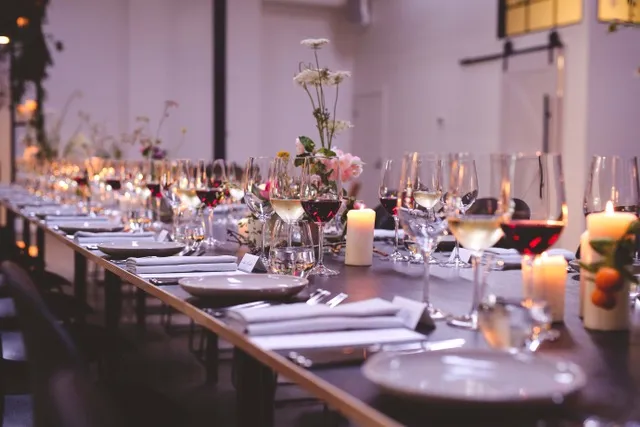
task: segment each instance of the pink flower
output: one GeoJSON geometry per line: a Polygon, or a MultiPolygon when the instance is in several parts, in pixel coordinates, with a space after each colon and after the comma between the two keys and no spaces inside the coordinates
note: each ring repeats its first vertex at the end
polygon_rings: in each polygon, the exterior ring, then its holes
{"type": "Polygon", "coordinates": [[[296,155],[299,156],[304,154],[306,150],[300,141],[299,138],[296,138],[295,146],[296,148],[296,155]]]}
{"type": "Polygon", "coordinates": [[[342,182],[348,182],[357,177],[362,173],[362,162],[360,158],[349,153],[344,153],[340,151],[340,155],[339,160],[340,166],[341,178],[342,182]]]}

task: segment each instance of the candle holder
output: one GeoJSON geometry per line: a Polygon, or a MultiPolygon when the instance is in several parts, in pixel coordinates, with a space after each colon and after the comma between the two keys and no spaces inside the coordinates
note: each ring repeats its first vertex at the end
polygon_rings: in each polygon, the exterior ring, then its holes
{"type": "Polygon", "coordinates": [[[593,234],[590,230],[589,246],[581,249],[581,254],[586,249],[587,258],[591,262],[581,262],[581,269],[586,270],[585,277],[583,303],[583,320],[585,328],[601,331],[624,331],[629,329],[630,319],[629,300],[630,284],[639,282],[632,273],[632,268],[636,247],[635,236],[640,230],[640,221],[634,220],[629,222],[625,232],[619,238],[603,237],[594,238],[593,234]]]}

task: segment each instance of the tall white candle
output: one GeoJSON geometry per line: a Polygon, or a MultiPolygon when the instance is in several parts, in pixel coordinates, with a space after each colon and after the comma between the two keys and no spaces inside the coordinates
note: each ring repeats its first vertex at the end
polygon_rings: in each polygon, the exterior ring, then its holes
{"type": "MultiPolygon", "coordinates": [[[[593,279],[593,275],[585,269],[580,268],[580,273],[579,305],[579,316],[581,319],[584,315],[584,310],[586,287],[587,282],[593,279]]],[[[585,231],[581,236],[580,243],[580,261],[589,265],[592,261],[593,255],[593,250],[590,245],[589,232],[585,231]]]]}
{"type": "Polygon", "coordinates": [[[373,243],[376,212],[371,209],[361,209],[359,210],[352,210],[347,213],[347,226],[346,245],[345,264],[355,266],[369,266],[372,264],[373,252],[373,243]]]}
{"type": "Polygon", "coordinates": [[[536,258],[533,265],[533,282],[534,298],[545,301],[550,311],[553,322],[562,322],[564,318],[565,292],[567,276],[567,262],[563,256],[549,256],[544,252],[541,256],[536,258]]]}
{"type": "MultiPolygon", "coordinates": [[[[612,290],[599,289],[596,285],[595,276],[593,279],[585,281],[584,316],[583,321],[586,328],[605,331],[615,331],[628,330],[630,321],[629,296],[630,284],[628,280],[622,280],[618,289],[612,290]]],[[[623,236],[631,223],[637,219],[633,213],[615,212],[610,200],[606,206],[605,212],[591,214],[587,216],[587,230],[589,234],[589,241],[600,239],[617,240],[623,236]]],[[[593,250],[590,255],[590,262],[593,263],[602,260],[602,256],[593,250]]]]}

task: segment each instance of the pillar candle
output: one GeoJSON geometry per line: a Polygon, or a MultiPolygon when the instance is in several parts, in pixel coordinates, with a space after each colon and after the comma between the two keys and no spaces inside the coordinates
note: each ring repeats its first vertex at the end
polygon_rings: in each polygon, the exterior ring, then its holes
{"type": "Polygon", "coordinates": [[[375,219],[375,211],[371,209],[362,209],[358,210],[352,210],[347,213],[347,224],[346,245],[345,264],[355,266],[369,266],[372,264],[373,252],[373,246],[375,219]]]}
{"type": "MultiPolygon", "coordinates": [[[[596,287],[594,279],[585,281],[584,310],[584,326],[589,329],[607,331],[619,331],[628,330],[630,321],[629,296],[630,282],[624,279],[620,290],[603,292],[596,287]]],[[[608,201],[604,212],[587,215],[587,227],[589,241],[600,239],[616,240],[622,237],[631,223],[637,219],[634,214],[614,211],[611,201],[608,201]]],[[[590,263],[596,262],[602,259],[601,255],[592,250],[590,257],[590,263]]]]}
{"type": "Polygon", "coordinates": [[[535,299],[546,301],[552,318],[552,322],[562,322],[564,318],[565,293],[567,276],[567,268],[568,264],[566,260],[563,256],[548,256],[545,252],[542,255],[536,258],[533,264],[533,290],[535,299]]]}

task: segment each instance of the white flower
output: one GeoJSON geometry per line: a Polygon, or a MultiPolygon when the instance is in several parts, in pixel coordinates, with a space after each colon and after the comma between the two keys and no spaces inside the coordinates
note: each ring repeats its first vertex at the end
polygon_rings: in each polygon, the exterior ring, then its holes
{"type": "Polygon", "coordinates": [[[333,85],[337,85],[339,84],[347,78],[351,77],[351,72],[347,71],[336,71],[334,72],[329,72],[328,75],[328,84],[333,85]]]}
{"type": "Polygon", "coordinates": [[[330,42],[328,39],[324,38],[321,38],[317,39],[306,39],[301,41],[301,45],[308,47],[312,49],[319,49],[330,42]]]}
{"type": "Polygon", "coordinates": [[[304,154],[306,150],[305,149],[299,138],[296,138],[295,146],[296,148],[296,155],[299,156],[304,154]]]}
{"type": "Polygon", "coordinates": [[[323,69],[305,68],[300,72],[293,78],[294,82],[301,86],[310,85],[316,85],[329,84],[329,73],[327,69],[323,69]]]}
{"type": "Polygon", "coordinates": [[[352,128],[353,128],[353,126],[350,121],[340,120],[331,120],[326,122],[325,126],[329,131],[335,133],[333,134],[338,134],[345,130],[352,128]]]}

